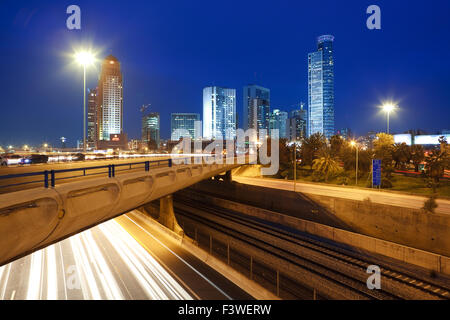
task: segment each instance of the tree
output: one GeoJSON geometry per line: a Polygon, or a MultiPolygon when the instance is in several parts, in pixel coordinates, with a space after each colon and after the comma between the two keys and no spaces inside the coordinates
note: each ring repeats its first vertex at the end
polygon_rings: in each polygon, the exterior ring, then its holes
{"type": "Polygon", "coordinates": [[[395,168],[398,168],[405,169],[406,167],[410,162],[412,157],[410,148],[406,143],[402,143],[400,144],[394,144],[392,154],[393,161],[395,162],[395,168]]]}
{"type": "MultiPolygon", "coordinates": [[[[293,164],[293,154],[294,146],[289,146],[287,142],[287,139],[279,139],[279,170],[277,174],[275,175],[279,178],[284,178],[288,177],[290,172],[292,172],[293,164]]],[[[268,154],[271,154],[271,145],[270,138],[267,145],[268,147],[268,154]]]]}
{"type": "Polygon", "coordinates": [[[382,162],[382,179],[381,188],[392,188],[392,174],[394,170],[392,165],[393,159],[394,143],[394,139],[392,135],[387,134],[383,133],[379,133],[374,143],[374,155],[375,159],[380,159],[382,162]]]}
{"type": "Polygon", "coordinates": [[[434,150],[428,154],[425,159],[426,164],[425,167],[425,173],[428,178],[432,180],[431,182],[432,184],[433,193],[436,192],[436,188],[439,186],[440,178],[444,175],[444,171],[449,162],[448,156],[446,152],[442,152],[439,150],[434,150]]]}
{"type": "Polygon", "coordinates": [[[340,153],[345,141],[340,135],[335,135],[330,138],[330,148],[331,155],[333,158],[337,158],[340,154],[340,153]]]}
{"type": "MultiPolygon", "coordinates": [[[[349,143],[345,143],[341,148],[340,157],[343,163],[345,171],[354,171],[356,166],[356,152],[355,147],[351,147],[349,143]]],[[[372,152],[366,149],[359,149],[358,154],[358,171],[363,172],[370,172],[372,156],[372,152]]]]}
{"type": "Polygon", "coordinates": [[[327,182],[330,175],[334,175],[340,172],[341,170],[338,163],[332,158],[330,154],[324,154],[323,156],[319,158],[314,160],[313,163],[312,167],[314,171],[324,176],[325,180],[325,182],[327,182]]]}
{"type": "Polygon", "coordinates": [[[412,163],[413,163],[415,168],[415,172],[418,172],[419,170],[419,166],[425,159],[425,151],[422,145],[413,145],[410,147],[411,159],[412,163]]]}
{"type": "Polygon", "coordinates": [[[300,155],[302,160],[302,164],[307,165],[311,165],[314,160],[318,158],[320,153],[326,146],[326,139],[324,135],[320,133],[316,133],[307,138],[303,138],[300,151],[300,155]]]}

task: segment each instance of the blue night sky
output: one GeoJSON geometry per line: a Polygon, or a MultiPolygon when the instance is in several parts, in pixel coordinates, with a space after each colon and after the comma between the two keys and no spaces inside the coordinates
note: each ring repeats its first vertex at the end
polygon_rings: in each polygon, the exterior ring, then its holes
{"type": "MultiPolygon", "coordinates": [[[[307,54],[316,50],[316,37],[323,34],[333,34],[335,38],[335,102],[336,128],[349,127],[359,135],[371,130],[385,130],[386,120],[377,107],[385,98],[397,101],[401,110],[391,118],[391,129],[396,132],[420,128],[433,132],[450,127],[449,103],[450,99],[450,0],[418,1],[407,0],[371,1],[299,1],[255,1],[251,0],[209,1],[200,0],[182,1],[93,1],[44,1],[0,0],[0,86],[1,90],[0,145],[49,142],[55,144],[61,136],[67,137],[70,146],[82,137],[82,69],[72,62],[71,54],[77,46],[91,46],[99,51],[98,58],[113,54],[120,60],[124,77],[124,130],[131,139],[140,136],[140,105],[152,103],[151,110],[161,112],[161,136],[169,138],[171,112],[202,112],[202,88],[211,85],[237,88],[237,111],[242,119],[242,86],[254,82],[271,89],[271,107],[289,111],[300,101],[307,102],[307,54]],[[380,5],[382,14],[382,30],[369,31],[366,27],[366,8],[372,4],[380,5]],[[81,6],[82,30],[66,29],[66,7],[72,4],[81,6]]],[[[88,70],[88,87],[96,87],[100,66],[88,70]]]]}

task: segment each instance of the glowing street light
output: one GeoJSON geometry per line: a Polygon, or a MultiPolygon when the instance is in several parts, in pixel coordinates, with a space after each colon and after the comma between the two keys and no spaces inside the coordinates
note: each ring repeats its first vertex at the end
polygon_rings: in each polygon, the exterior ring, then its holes
{"type": "Polygon", "coordinates": [[[350,144],[352,147],[356,147],[356,166],[355,173],[356,181],[356,185],[358,185],[358,153],[359,147],[356,141],[355,142],[354,140],[350,142],[350,144]]]}
{"type": "Polygon", "coordinates": [[[387,115],[387,134],[389,134],[389,123],[390,113],[394,111],[397,107],[392,103],[386,103],[382,105],[382,109],[387,115]]]}
{"type": "Polygon", "coordinates": [[[86,151],[86,67],[93,64],[95,60],[94,54],[88,51],[83,51],[75,53],[75,58],[78,63],[83,66],[83,148],[84,154],[86,151]]]}

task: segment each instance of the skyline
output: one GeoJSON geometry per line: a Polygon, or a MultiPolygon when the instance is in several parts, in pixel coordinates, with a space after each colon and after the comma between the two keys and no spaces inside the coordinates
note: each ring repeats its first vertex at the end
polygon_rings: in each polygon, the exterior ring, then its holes
{"type": "MultiPolygon", "coordinates": [[[[209,20],[196,22],[204,2],[177,5],[137,3],[125,11],[119,9],[128,5],[124,2],[112,4],[110,8],[98,3],[79,2],[82,12],[82,31],[70,31],[65,28],[65,6],[46,1],[30,1],[27,9],[19,10],[23,5],[9,1],[2,5],[0,34],[3,57],[1,64],[4,71],[0,84],[7,94],[2,103],[3,114],[0,124],[0,144],[37,144],[44,141],[55,144],[61,136],[68,137],[68,145],[74,145],[82,136],[82,72],[71,63],[72,46],[76,47],[76,43],[92,44],[94,49],[100,48],[99,61],[111,53],[121,61],[124,80],[124,130],[130,139],[140,137],[140,105],[152,103],[150,111],[161,113],[161,137],[170,137],[170,113],[202,113],[202,88],[215,85],[237,89],[236,106],[242,128],[242,90],[245,85],[255,83],[271,90],[271,110],[278,109],[289,112],[301,101],[307,101],[307,55],[315,46],[317,37],[323,34],[332,34],[336,37],[335,50],[335,99],[336,129],[348,127],[360,135],[372,130],[383,131],[385,127],[384,117],[377,108],[383,100],[393,99],[399,103],[400,111],[391,118],[392,131],[400,133],[409,129],[423,129],[431,132],[448,128],[449,75],[450,62],[443,59],[436,59],[436,52],[448,51],[449,44],[442,41],[448,21],[439,18],[449,9],[450,5],[444,2],[437,3],[433,8],[422,8],[414,5],[417,1],[401,1],[395,4],[379,1],[382,11],[382,30],[372,31],[365,29],[365,5],[354,1],[344,8],[331,1],[321,12],[321,23],[314,22],[307,14],[318,7],[313,4],[259,2],[255,12],[263,11],[275,22],[251,24],[243,18],[255,2],[248,2],[237,12],[232,12],[234,24],[223,24],[225,13],[218,12],[219,19],[209,21],[207,32],[203,25],[209,20]],[[203,41],[206,36],[226,30],[232,34],[227,47],[213,41],[203,41]],[[145,30],[140,34],[127,35],[127,30],[145,30]],[[136,19],[122,20],[124,11],[136,19]],[[410,9],[406,14],[401,9],[406,3],[410,9]],[[260,26],[260,33],[252,32],[260,26]],[[182,34],[175,37],[184,26],[182,34]],[[421,20],[413,19],[420,14],[421,20]],[[21,121],[10,121],[18,117],[21,121]]],[[[88,70],[87,88],[95,87],[100,69],[98,62],[95,68],[88,70]]]]}

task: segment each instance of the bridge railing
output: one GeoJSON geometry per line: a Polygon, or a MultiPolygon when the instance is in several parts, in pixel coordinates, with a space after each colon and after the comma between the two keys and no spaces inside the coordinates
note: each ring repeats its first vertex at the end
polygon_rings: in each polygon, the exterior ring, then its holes
{"type": "MultiPolygon", "coordinates": [[[[42,171],[17,174],[13,174],[0,176],[0,181],[5,180],[10,180],[29,177],[37,177],[41,179],[18,183],[16,183],[1,185],[0,188],[3,188],[30,184],[43,183],[45,188],[54,187],[57,180],[63,180],[98,175],[104,175],[108,174],[109,178],[115,177],[117,172],[126,171],[142,168],[146,171],[150,171],[151,168],[157,168],[165,166],[172,167],[173,163],[172,159],[165,159],[161,160],[158,160],[117,164],[112,164],[100,166],[91,166],[71,169],[51,170],[46,170],[42,171]],[[61,177],[57,176],[65,173],[73,173],[72,175],[61,177]]],[[[180,159],[184,163],[188,160],[180,159]]]]}
{"type": "Polygon", "coordinates": [[[127,171],[139,169],[143,169],[148,172],[152,168],[171,167],[175,165],[189,164],[194,163],[194,164],[203,163],[204,157],[209,157],[211,161],[223,160],[223,154],[210,156],[210,155],[199,156],[179,157],[166,159],[118,164],[112,164],[100,166],[90,166],[70,169],[50,170],[17,174],[13,174],[0,176],[0,181],[31,177],[36,177],[40,179],[38,180],[33,179],[30,181],[11,183],[0,185],[0,188],[15,187],[25,185],[42,183],[45,188],[55,187],[57,180],[64,180],[76,178],[107,174],[109,178],[114,178],[117,172],[127,171]],[[63,174],[71,174],[69,175],[61,176],[63,174]]]}

